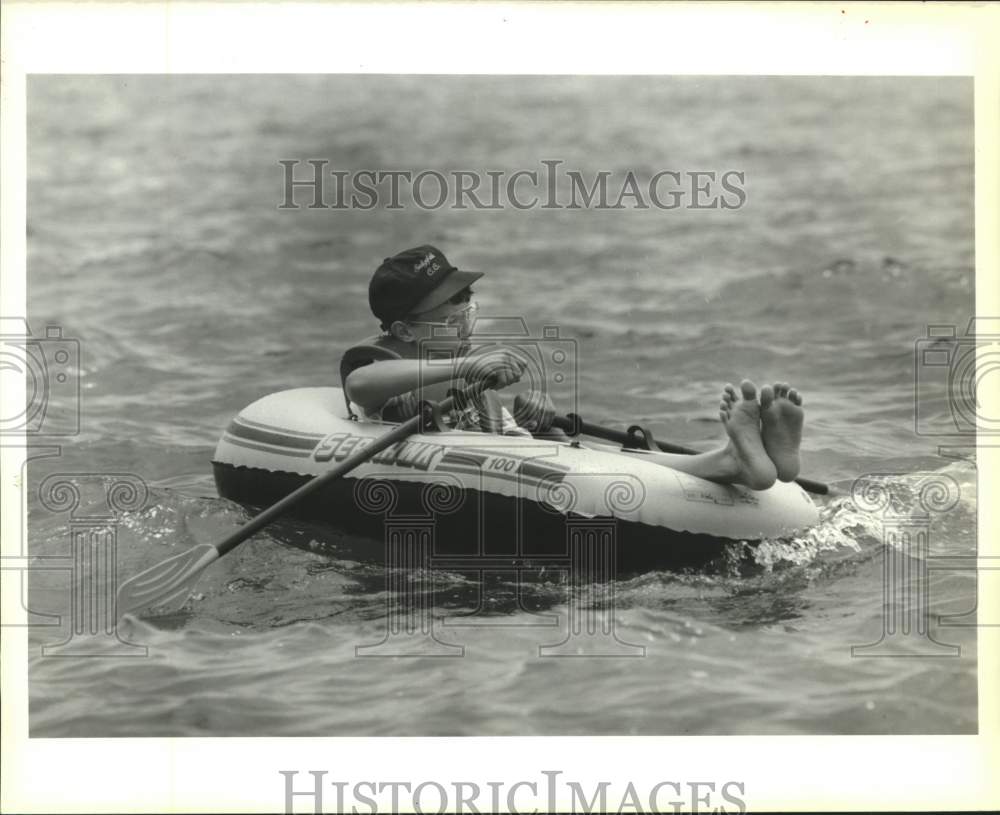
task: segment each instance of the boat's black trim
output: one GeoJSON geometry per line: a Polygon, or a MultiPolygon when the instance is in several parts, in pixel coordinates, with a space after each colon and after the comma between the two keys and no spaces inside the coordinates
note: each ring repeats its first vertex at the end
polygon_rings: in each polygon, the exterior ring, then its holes
{"type": "MultiPolygon", "coordinates": [[[[562,568],[569,566],[573,536],[612,534],[618,576],[661,569],[702,568],[725,556],[727,547],[736,542],[705,535],[676,531],[621,519],[567,516],[534,501],[467,489],[459,506],[431,514],[425,503],[427,483],[391,481],[397,501],[388,514],[359,508],[355,495],[358,479],[345,476],[303,501],[294,512],[296,518],[323,523],[347,534],[332,554],[346,559],[384,563],[386,534],[401,524],[423,525],[431,539],[431,565],[464,563],[475,569],[478,562],[504,562],[562,568]]],[[[212,462],[219,495],[254,509],[270,506],[308,480],[310,476],[212,462]]]]}

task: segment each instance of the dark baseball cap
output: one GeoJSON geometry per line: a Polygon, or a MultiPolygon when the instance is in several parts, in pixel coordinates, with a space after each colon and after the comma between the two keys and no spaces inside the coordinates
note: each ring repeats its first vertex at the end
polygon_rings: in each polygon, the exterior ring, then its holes
{"type": "Polygon", "coordinates": [[[426,312],[442,304],[483,276],[482,272],[462,271],[451,265],[440,250],[430,245],[424,245],[406,250],[384,260],[375,272],[369,285],[369,301],[372,312],[386,325],[410,314],[426,312]]]}

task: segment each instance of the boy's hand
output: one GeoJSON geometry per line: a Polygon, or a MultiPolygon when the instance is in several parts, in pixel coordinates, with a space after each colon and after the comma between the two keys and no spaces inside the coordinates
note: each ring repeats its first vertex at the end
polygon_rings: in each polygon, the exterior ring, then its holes
{"type": "Polygon", "coordinates": [[[545,433],[550,429],[555,415],[555,407],[547,393],[533,391],[527,394],[517,394],[514,401],[514,418],[518,424],[534,433],[545,433]]]}
{"type": "Polygon", "coordinates": [[[461,359],[456,369],[456,374],[470,384],[487,381],[492,389],[501,389],[519,381],[527,367],[524,361],[508,349],[500,347],[492,347],[478,354],[461,359]]]}

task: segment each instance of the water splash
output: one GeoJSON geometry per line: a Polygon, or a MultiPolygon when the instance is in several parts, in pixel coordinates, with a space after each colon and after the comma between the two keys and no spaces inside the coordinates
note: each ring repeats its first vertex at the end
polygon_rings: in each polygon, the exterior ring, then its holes
{"type": "Polygon", "coordinates": [[[977,485],[974,463],[963,459],[948,464],[938,470],[871,474],[855,479],[849,495],[832,500],[820,508],[820,523],[794,538],[764,539],[753,551],[754,563],[770,571],[778,564],[805,565],[832,553],[844,550],[857,553],[882,545],[884,539],[895,546],[896,536],[883,537],[886,521],[906,519],[914,523],[922,523],[941,532],[951,533],[956,517],[962,530],[973,528],[977,505],[977,485]]]}
{"type": "Polygon", "coordinates": [[[862,541],[875,537],[875,526],[870,518],[857,511],[849,498],[841,498],[820,508],[820,523],[797,536],[786,538],[764,539],[753,550],[753,560],[756,565],[770,572],[777,564],[805,565],[818,559],[823,553],[834,552],[844,549],[857,553],[862,551],[862,541]]]}

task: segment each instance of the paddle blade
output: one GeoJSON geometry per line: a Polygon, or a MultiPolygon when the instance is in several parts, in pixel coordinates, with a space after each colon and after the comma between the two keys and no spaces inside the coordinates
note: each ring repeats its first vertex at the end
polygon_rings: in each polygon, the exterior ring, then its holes
{"type": "Polygon", "coordinates": [[[121,585],[117,594],[117,614],[118,618],[127,613],[135,613],[147,609],[154,609],[161,614],[179,610],[186,602],[203,569],[221,556],[213,544],[201,544],[165,560],[133,577],[121,585]]]}

